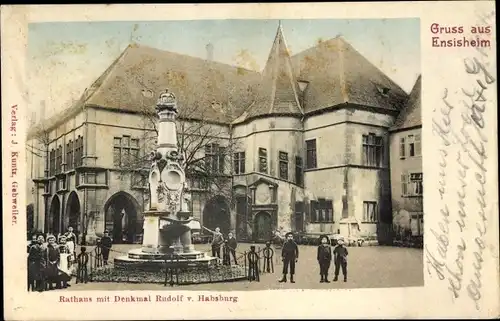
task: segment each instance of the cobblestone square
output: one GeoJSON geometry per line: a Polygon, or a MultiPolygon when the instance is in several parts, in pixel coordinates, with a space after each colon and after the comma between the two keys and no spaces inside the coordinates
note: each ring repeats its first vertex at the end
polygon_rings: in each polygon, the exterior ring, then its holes
{"type": "MultiPolygon", "coordinates": [[[[358,247],[349,247],[348,270],[348,282],[344,283],[340,277],[340,282],[324,283],[319,283],[319,269],[316,259],[317,246],[309,246],[299,245],[299,260],[296,267],[297,271],[295,279],[297,283],[279,283],[278,280],[281,276],[282,263],[274,261],[274,273],[261,273],[260,282],[241,281],[237,282],[189,285],[169,287],[158,284],[108,283],[92,282],[85,284],[75,284],[74,278],[70,289],[57,291],[120,290],[154,290],[169,291],[173,290],[226,291],[264,290],[273,289],[298,289],[375,288],[423,286],[424,282],[423,275],[423,253],[421,249],[376,246],[358,247]]],[[[124,254],[129,250],[141,245],[114,245],[110,258],[124,254]]],[[[238,244],[237,252],[242,252],[249,249],[250,244],[238,244]]],[[[203,251],[209,251],[209,245],[197,245],[196,248],[203,251]]],[[[333,279],[334,269],[332,265],[329,275],[329,280],[333,279]]]]}

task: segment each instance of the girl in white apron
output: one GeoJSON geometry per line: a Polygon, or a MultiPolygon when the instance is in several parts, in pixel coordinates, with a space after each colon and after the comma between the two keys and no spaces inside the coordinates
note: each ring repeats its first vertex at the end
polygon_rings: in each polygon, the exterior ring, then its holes
{"type": "Polygon", "coordinates": [[[73,232],[73,228],[69,226],[68,231],[66,234],[66,244],[68,247],[70,251],[70,255],[71,255],[70,261],[74,262],[76,259],[76,236],[73,232]]]}
{"type": "Polygon", "coordinates": [[[65,236],[61,236],[59,242],[59,246],[60,258],[58,267],[59,273],[59,279],[61,283],[60,285],[64,288],[68,288],[68,282],[71,278],[72,273],[71,269],[72,267],[71,260],[72,252],[67,244],[65,236]]]}

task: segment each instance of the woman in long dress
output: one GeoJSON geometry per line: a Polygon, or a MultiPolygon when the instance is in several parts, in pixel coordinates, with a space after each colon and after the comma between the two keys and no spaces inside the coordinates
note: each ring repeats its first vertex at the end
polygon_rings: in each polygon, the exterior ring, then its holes
{"type": "Polygon", "coordinates": [[[45,286],[44,282],[45,280],[46,255],[46,250],[44,244],[45,239],[41,234],[37,239],[37,243],[31,246],[28,256],[28,261],[29,263],[28,268],[28,272],[30,275],[30,279],[34,282],[35,290],[40,292],[44,290],[45,286]]]}

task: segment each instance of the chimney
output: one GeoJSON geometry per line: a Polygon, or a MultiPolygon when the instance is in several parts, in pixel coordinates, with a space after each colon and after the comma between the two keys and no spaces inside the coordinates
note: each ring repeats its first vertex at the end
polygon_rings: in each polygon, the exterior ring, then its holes
{"type": "Polygon", "coordinates": [[[214,46],[210,43],[206,45],[207,57],[205,58],[209,61],[213,61],[214,46]]]}

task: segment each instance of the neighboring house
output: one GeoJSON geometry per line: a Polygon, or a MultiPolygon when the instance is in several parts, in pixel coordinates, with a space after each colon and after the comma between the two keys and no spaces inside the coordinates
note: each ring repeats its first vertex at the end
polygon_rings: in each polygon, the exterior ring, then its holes
{"type": "Polygon", "coordinates": [[[424,222],[423,209],[423,180],[422,147],[421,83],[421,76],[419,76],[411,92],[407,103],[399,116],[390,130],[391,134],[391,141],[390,145],[391,155],[391,173],[392,195],[392,202],[394,225],[402,231],[407,230],[411,230],[412,235],[423,235],[423,226],[424,222]]]}
{"type": "Polygon", "coordinates": [[[39,126],[29,134],[29,143],[46,152],[46,162],[37,156],[35,211],[39,216],[38,229],[55,232],[65,229],[70,225],[81,231],[85,221],[89,226],[89,235],[100,235],[105,228],[110,229],[116,238],[131,241],[142,232],[143,211],[148,208],[147,182],[140,178],[147,168],[125,169],[123,165],[130,159],[145,158],[154,147],[147,138],[154,136],[154,126],[148,123],[144,115],[153,112],[158,95],[167,88],[176,95],[183,125],[202,123],[218,132],[217,141],[212,141],[194,154],[209,160],[209,171],[228,178],[224,187],[231,192],[215,195],[195,177],[190,177],[191,206],[194,216],[209,228],[221,227],[223,234],[234,230],[239,240],[267,241],[275,229],[308,233],[377,234],[383,243],[389,239],[392,220],[389,163],[389,130],[409,96],[404,91],[339,36],[290,57],[280,25],[273,43],[266,66],[261,73],[212,61],[131,44],[91,87],[86,90],[79,101],[61,115],[39,126]],[[48,143],[40,144],[41,131],[48,134],[48,143]]]}

